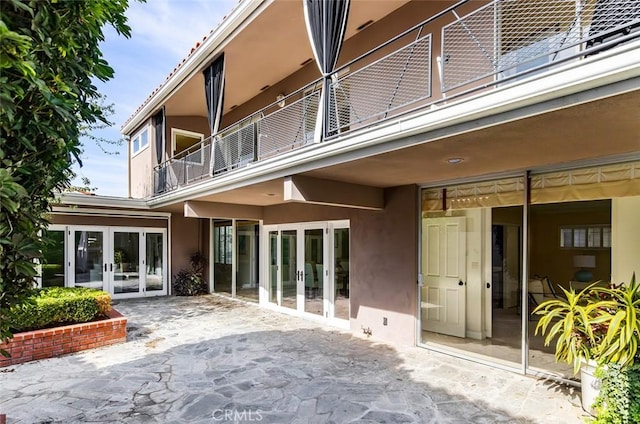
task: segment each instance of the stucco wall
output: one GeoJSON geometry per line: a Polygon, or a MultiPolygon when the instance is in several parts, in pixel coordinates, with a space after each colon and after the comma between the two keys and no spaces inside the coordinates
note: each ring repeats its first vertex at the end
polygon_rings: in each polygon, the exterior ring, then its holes
{"type": "Polygon", "coordinates": [[[395,343],[414,345],[417,301],[417,186],[405,186],[385,189],[385,210],[373,211],[298,204],[289,204],[266,207],[264,211],[264,225],[272,224],[345,219],[350,219],[351,254],[350,261],[351,329],[359,333],[363,327],[370,329],[374,337],[395,343]],[[387,326],[383,325],[383,317],[387,317],[387,326]]]}
{"type": "MultiPolygon", "coordinates": [[[[171,282],[173,278],[181,269],[190,269],[190,257],[194,254],[199,251],[207,258],[209,258],[209,219],[187,218],[175,213],[171,217],[171,230],[172,234],[171,241],[171,282]]],[[[208,282],[209,271],[208,265],[203,274],[208,282]]]]}
{"type": "Polygon", "coordinates": [[[151,123],[151,118],[132,133],[131,138],[128,143],[129,171],[129,196],[133,198],[144,198],[152,193],[153,179],[153,168],[156,164],[155,147],[155,132],[151,123]],[[148,135],[149,145],[145,148],[133,155],[132,150],[132,139],[141,131],[146,127],[148,130],[148,135]]]}
{"type": "Polygon", "coordinates": [[[196,116],[166,116],[166,123],[165,127],[166,135],[166,150],[165,154],[166,159],[170,158],[173,154],[172,143],[173,145],[171,130],[172,128],[185,130],[203,134],[205,139],[210,135],[210,131],[208,121],[206,117],[196,116]]]}

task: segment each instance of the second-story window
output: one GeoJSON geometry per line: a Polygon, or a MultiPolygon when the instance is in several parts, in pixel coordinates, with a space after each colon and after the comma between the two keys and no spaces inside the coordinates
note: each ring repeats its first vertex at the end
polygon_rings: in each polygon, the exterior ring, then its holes
{"type": "Polygon", "coordinates": [[[131,138],[131,152],[132,156],[135,155],[144,149],[149,145],[149,130],[148,127],[146,127],[131,138]]]}
{"type": "Polygon", "coordinates": [[[204,135],[200,133],[174,128],[171,129],[172,143],[172,156],[180,155],[181,157],[185,157],[188,162],[203,164],[203,161],[201,148],[204,135]]]}

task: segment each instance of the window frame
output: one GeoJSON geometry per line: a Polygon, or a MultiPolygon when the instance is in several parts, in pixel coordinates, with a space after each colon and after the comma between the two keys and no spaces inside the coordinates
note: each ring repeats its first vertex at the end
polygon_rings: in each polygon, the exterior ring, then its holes
{"type": "Polygon", "coordinates": [[[132,158],[138,155],[149,147],[151,143],[150,138],[150,125],[146,125],[143,127],[130,138],[130,150],[132,158]],[[146,132],[147,133],[146,144],[142,145],[142,134],[146,132]],[[134,144],[138,138],[139,139],[138,144],[138,150],[134,149],[134,144]]]}
{"type": "MultiPolygon", "coordinates": [[[[183,152],[198,144],[200,145],[201,150],[204,145],[204,134],[193,131],[186,130],[179,128],[171,127],[171,157],[174,157],[175,155],[183,152]],[[200,138],[199,143],[195,143],[188,148],[180,152],[176,153],[177,144],[176,137],[180,135],[196,138],[200,138]]],[[[187,163],[197,165],[204,165],[204,159],[201,151],[199,161],[196,160],[186,161],[186,156],[182,158],[187,163]]]]}
{"type": "Polygon", "coordinates": [[[558,247],[561,249],[577,249],[590,250],[599,249],[597,250],[611,249],[610,241],[611,225],[609,224],[585,224],[583,225],[563,225],[559,227],[558,236],[559,234],[558,247]],[[584,231],[584,246],[576,246],[576,230],[580,230],[584,231]],[[591,230],[596,230],[597,228],[599,236],[598,239],[598,245],[592,245],[589,235],[591,230]],[[569,237],[570,245],[565,245],[563,236],[566,230],[571,232],[571,236],[569,237]],[[606,238],[605,233],[606,228],[609,232],[609,239],[606,238]]]}

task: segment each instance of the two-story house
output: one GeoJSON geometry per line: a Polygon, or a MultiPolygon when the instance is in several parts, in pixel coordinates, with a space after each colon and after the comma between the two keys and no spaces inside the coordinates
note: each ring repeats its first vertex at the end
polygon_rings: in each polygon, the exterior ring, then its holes
{"type": "Polygon", "coordinates": [[[103,286],[117,297],[170,294],[171,275],[188,266],[189,256],[199,251],[209,258],[208,274],[211,291],[257,303],[263,307],[324,322],[394,343],[413,344],[524,373],[544,373],[571,379],[571,370],[554,363],[553,354],[533,332],[535,321],[530,309],[562,287],[582,287],[592,281],[628,281],[640,265],[640,3],[636,0],[350,1],[346,0],[243,0],[189,54],[121,127],[129,142],[129,199],[68,195],[52,217],[60,247],[52,249],[43,284],[103,286]]]}

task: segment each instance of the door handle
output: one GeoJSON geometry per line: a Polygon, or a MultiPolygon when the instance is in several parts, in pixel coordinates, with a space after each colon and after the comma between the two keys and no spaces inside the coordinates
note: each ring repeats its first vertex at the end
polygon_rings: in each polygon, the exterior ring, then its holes
{"type": "Polygon", "coordinates": [[[491,287],[490,283],[487,282],[486,284],[486,288],[490,288],[491,287]]]}
{"type": "Polygon", "coordinates": [[[110,263],[110,271],[113,272],[113,263],[110,263]]]}
{"type": "Polygon", "coordinates": [[[465,283],[461,280],[459,280],[458,284],[459,286],[463,286],[464,284],[465,283]]]}
{"type": "Polygon", "coordinates": [[[104,267],[104,272],[107,272],[107,265],[105,262],[104,267]]]}

